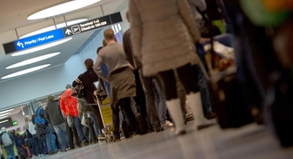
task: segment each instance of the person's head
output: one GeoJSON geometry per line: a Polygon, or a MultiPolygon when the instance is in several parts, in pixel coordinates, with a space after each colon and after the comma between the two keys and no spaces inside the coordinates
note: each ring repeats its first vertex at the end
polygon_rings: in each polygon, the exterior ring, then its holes
{"type": "Polygon", "coordinates": [[[125,15],[126,15],[126,18],[128,22],[130,22],[130,18],[129,11],[127,11],[125,15]]]}
{"type": "Polygon", "coordinates": [[[1,130],[1,132],[6,132],[6,127],[2,127],[1,130]]]}
{"type": "Polygon", "coordinates": [[[72,86],[69,84],[67,84],[65,88],[68,89],[70,89],[72,86]]]}
{"type": "Polygon", "coordinates": [[[31,116],[27,115],[25,117],[25,122],[30,122],[31,120],[31,116]]]}
{"type": "Polygon", "coordinates": [[[104,32],[104,39],[107,44],[110,42],[108,41],[115,41],[114,31],[110,28],[108,30],[107,28],[104,32]]]}
{"type": "Polygon", "coordinates": [[[48,102],[52,102],[54,100],[54,96],[50,95],[48,97],[47,95],[47,100],[48,102]]]}
{"type": "Polygon", "coordinates": [[[93,68],[94,64],[93,60],[90,58],[89,58],[85,60],[84,63],[85,66],[87,70],[93,68]]]}
{"type": "Polygon", "coordinates": [[[96,53],[99,54],[99,52],[103,49],[102,45],[101,47],[98,47],[96,53]]]}

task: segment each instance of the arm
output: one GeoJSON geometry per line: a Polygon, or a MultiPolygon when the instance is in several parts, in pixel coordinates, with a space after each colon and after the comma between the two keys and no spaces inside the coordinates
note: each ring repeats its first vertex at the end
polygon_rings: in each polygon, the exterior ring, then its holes
{"type": "Polygon", "coordinates": [[[134,0],[130,0],[129,5],[129,11],[131,26],[131,39],[133,51],[133,56],[141,57],[141,53],[142,37],[142,22],[139,11],[138,10],[134,0]]]}
{"type": "Polygon", "coordinates": [[[126,57],[126,60],[130,63],[132,67],[135,67],[133,59],[133,55],[131,46],[130,31],[131,30],[128,30],[124,33],[123,38],[123,46],[126,57]]]}
{"type": "Polygon", "coordinates": [[[49,123],[51,126],[51,122],[50,117],[48,111],[46,111],[45,114],[45,118],[49,123]]]}
{"type": "Polygon", "coordinates": [[[207,8],[207,6],[205,0],[189,0],[190,4],[197,8],[202,12],[206,10],[207,8]]]}
{"type": "Polygon", "coordinates": [[[102,52],[102,51],[101,49],[99,56],[98,54],[97,59],[94,65],[94,71],[98,76],[104,80],[108,81],[107,80],[108,77],[102,72],[102,68],[101,68],[103,63],[104,63],[101,57],[102,55],[101,56],[102,52]]]}
{"type": "Polygon", "coordinates": [[[83,74],[79,75],[77,79],[73,81],[72,86],[72,87],[76,87],[74,86],[78,85],[82,83],[82,75],[83,74]]]}
{"type": "Polygon", "coordinates": [[[194,42],[200,41],[199,40],[201,36],[198,28],[194,19],[193,20],[193,15],[191,11],[191,9],[187,1],[188,0],[177,0],[177,4],[179,11],[179,15],[180,13],[181,17],[185,23],[188,27],[189,31],[191,34],[193,38],[194,42]]]}

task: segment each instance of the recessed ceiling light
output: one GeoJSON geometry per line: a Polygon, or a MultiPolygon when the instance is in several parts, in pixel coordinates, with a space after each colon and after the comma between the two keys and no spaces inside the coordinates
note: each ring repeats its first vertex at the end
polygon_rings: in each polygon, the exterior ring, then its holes
{"type": "Polygon", "coordinates": [[[41,61],[51,58],[60,54],[60,52],[54,52],[56,53],[52,53],[40,56],[26,60],[16,63],[7,67],[6,68],[6,69],[10,69],[19,67],[27,65],[41,61]]]}
{"type": "Polygon", "coordinates": [[[11,113],[4,113],[6,114],[1,114],[0,117],[9,115],[11,113]]]}
{"type": "Polygon", "coordinates": [[[71,1],[64,3],[51,7],[48,8],[37,12],[31,15],[26,19],[30,20],[42,19],[44,18],[51,17],[62,14],[66,13],[82,8],[93,4],[100,1],[100,0],[75,0],[71,1]]]}
{"type": "Polygon", "coordinates": [[[8,110],[7,110],[0,112],[0,114],[1,114],[12,111],[15,109],[10,109],[8,110]]]}
{"type": "Polygon", "coordinates": [[[44,65],[39,66],[35,67],[34,67],[27,69],[17,72],[7,75],[1,78],[2,79],[6,79],[19,76],[33,72],[38,71],[36,70],[40,70],[42,69],[50,66],[50,64],[46,64],[44,65]]]}
{"type": "MultiPolygon", "coordinates": [[[[57,24],[56,27],[54,26],[47,27],[36,31],[30,33],[20,37],[20,39],[31,36],[46,32],[53,30],[61,28],[66,27],[66,24],[64,23],[60,23],[62,24],[57,24]]],[[[79,23],[86,21],[88,19],[76,19],[78,20],[68,21],[67,24],[68,26],[79,23]]]]}
{"type": "Polygon", "coordinates": [[[59,45],[68,41],[72,39],[72,37],[71,37],[69,38],[68,38],[57,41],[43,45],[29,49],[13,53],[11,56],[18,56],[27,54],[35,52],[49,48],[59,45]]]}
{"type": "MultiPolygon", "coordinates": [[[[0,117],[0,119],[3,119],[9,117],[7,116],[2,116],[4,117],[0,117]]],[[[5,120],[5,122],[6,122],[6,121],[5,120]]],[[[1,123],[0,122],[0,124],[1,124],[1,123]]]]}

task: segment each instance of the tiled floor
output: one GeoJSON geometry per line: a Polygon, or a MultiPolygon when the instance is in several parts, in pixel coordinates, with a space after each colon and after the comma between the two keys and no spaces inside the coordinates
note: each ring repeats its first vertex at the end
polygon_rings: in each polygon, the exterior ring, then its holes
{"type": "Polygon", "coordinates": [[[121,142],[109,143],[103,143],[92,145],[82,148],[64,153],[60,153],[50,156],[45,156],[40,158],[49,159],[161,159],[159,158],[166,159],[293,159],[293,148],[282,149],[270,134],[263,126],[259,126],[252,124],[239,129],[222,131],[217,125],[204,130],[196,131],[191,122],[187,127],[188,132],[185,136],[175,137],[171,129],[168,129],[159,133],[151,133],[143,136],[138,135],[130,139],[119,141],[121,142]]]}

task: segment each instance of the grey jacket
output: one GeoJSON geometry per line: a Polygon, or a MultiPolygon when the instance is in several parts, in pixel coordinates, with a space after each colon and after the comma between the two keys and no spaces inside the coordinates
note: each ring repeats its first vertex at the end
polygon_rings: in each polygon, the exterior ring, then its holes
{"type": "Polygon", "coordinates": [[[45,111],[45,117],[48,122],[53,126],[59,125],[63,123],[65,122],[63,121],[65,121],[61,112],[60,107],[59,100],[57,99],[53,101],[48,103],[45,111]]]}
{"type": "Polygon", "coordinates": [[[141,58],[143,69],[143,74],[146,76],[153,76],[160,72],[175,69],[189,63],[196,64],[199,59],[196,53],[195,44],[200,38],[200,33],[195,21],[189,4],[187,0],[130,0],[129,5],[129,9],[131,28],[131,36],[133,48],[133,53],[137,56],[141,58]]]}

